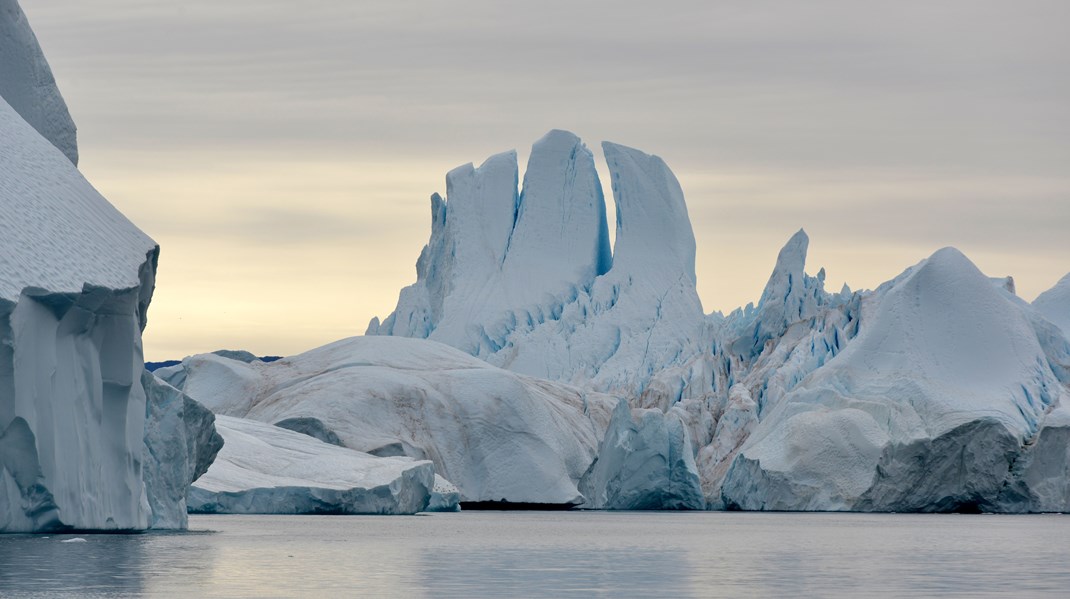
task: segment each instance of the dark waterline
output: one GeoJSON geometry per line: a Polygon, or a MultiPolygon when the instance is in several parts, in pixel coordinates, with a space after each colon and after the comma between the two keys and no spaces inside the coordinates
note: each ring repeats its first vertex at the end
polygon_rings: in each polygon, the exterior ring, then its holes
{"type": "Polygon", "coordinates": [[[0,597],[321,597],[325,596],[466,597],[783,597],[901,597],[1066,596],[1070,585],[1070,517],[1054,516],[694,513],[514,512],[483,511],[398,517],[286,516],[198,516],[190,519],[193,532],[184,534],[82,535],[86,542],[61,543],[74,535],[0,536],[0,597]]]}

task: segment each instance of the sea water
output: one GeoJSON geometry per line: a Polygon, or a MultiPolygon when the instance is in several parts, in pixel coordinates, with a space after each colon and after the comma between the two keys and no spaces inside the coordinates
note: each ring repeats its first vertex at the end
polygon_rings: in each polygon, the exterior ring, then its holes
{"type": "Polygon", "coordinates": [[[729,513],[491,512],[483,511],[403,516],[194,516],[188,533],[116,535],[0,535],[0,597],[793,597],[897,597],[1070,596],[1070,516],[729,513]]]}

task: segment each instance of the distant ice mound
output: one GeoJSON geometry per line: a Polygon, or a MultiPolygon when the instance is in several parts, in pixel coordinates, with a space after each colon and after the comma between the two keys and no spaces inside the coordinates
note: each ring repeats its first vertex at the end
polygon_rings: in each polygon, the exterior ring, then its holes
{"type": "Polygon", "coordinates": [[[445,345],[422,340],[358,336],[271,363],[245,363],[212,354],[201,354],[182,361],[182,389],[218,414],[298,426],[321,438],[337,439],[345,447],[378,456],[402,456],[434,462],[436,472],[459,488],[461,501],[575,505],[584,500],[576,486],[595,456],[615,402],[614,398],[557,383],[529,378],[497,368],[445,345]]]}
{"type": "Polygon", "coordinates": [[[0,0],[0,96],[30,125],[57,148],[75,165],[78,161],[78,151],[76,141],[76,128],[57,86],[53,75],[34,34],[17,0],[0,0]]]}
{"type": "Polygon", "coordinates": [[[1017,484],[1021,496],[1032,496],[1034,509],[1061,509],[1043,487],[1066,482],[1066,447],[1058,450],[1060,468],[1038,467],[1025,476],[1018,458],[1030,455],[1040,439],[1066,433],[1045,430],[1047,425],[1066,426],[1059,418],[1048,418],[1068,397],[1025,309],[984,275],[957,250],[943,249],[862,299],[857,336],[837,355],[807,376],[763,414],[727,471],[720,494],[726,506],[741,509],[899,511],[1017,511],[1007,491],[1017,484]]]}
{"type": "Polygon", "coordinates": [[[1066,337],[1070,340],[1070,274],[1067,274],[1052,288],[1040,294],[1031,305],[1048,320],[1060,327],[1066,337]]]}
{"type": "Polygon", "coordinates": [[[695,288],[695,244],[682,193],[676,178],[661,159],[617,144],[603,143],[617,209],[615,250],[610,254],[603,195],[591,152],[570,132],[552,131],[533,145],[522,191],[518,193],[515,151],[493,156],[477,169],[467,164],[447,174],[447,199],[432,195],[432,234],[417,263],[417,282],[401,292],[397,309],[381,323],[374,319],[367,334],[425,338],[446,343],[508,370],[552,380],[581,383],[602,391],[642,393],[653,374],[687,354],[701,333],[705,320],[695,288]]]}
{"type": "MultiPolygon", "coordinates": [[[[189,510],[193,513],[257,514],[414,514],[428,508],[436,482],[433,463],[401,457],[378,457],[325,443],[309,436],[260,422],[219,415],[216,426],[225,441],[222,451],[204,476],[200,477],[190,490],[189,510]]],[[[450,509],[447,498],[440,509],[450,509]]]]}

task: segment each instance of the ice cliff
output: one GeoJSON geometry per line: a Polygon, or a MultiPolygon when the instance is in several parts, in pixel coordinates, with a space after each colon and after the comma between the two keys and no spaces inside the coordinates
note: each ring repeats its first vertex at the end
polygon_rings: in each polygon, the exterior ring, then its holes
{"type": "Polygon", "coordinates": [[[142,378],[144,369],[141,335],[154,288],[158,246],[112,206],[82,176],[75,167],[74,127],[35,39],[17,3],[3,0],[0,4],[0,322],[0,532],[30,532],[60,530],[140,530],[153,526],[183,528],[185,487],[210,458],[211,414],[170,397],[142,378]]]}

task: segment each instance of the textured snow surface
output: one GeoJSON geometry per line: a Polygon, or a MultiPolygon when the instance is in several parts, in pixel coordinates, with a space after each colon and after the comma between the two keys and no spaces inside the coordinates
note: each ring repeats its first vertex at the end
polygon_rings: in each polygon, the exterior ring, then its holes
{"type": "Polygon", "coordinates": [[[0,256],[0,300],[16,301],[25,288],[43,289],[53,293],[79,293],[87,285],[116,290],[140,286],[139,271],[157,245],[102,197],[82,176],[70,161],[31,127],[4,101],[0,100],[0,256]]]}
{"type": "Polygon", "coordinates": [[[207,353],[184,359],[184,391],[217,413],[272,423],[298,418],[315,418],[347,447],[379,456],[403,456],[434,461],[436,472],[458,487],[463,501],[503,501],[524,503],[577,504],[583,501],[576,485],[593,460],[616,400],[607,396],[504,371],[443,344],[420,340],[384,337],[358,337],[344,340],[272,363],[253,362],[248,364],[207,353]]]}
{"type": "Polygon", "coordinates": [[[57,86],[52,73],[33,32],[17,0],[0,0],[0,96],[26,121],[38,132],[65,155],[71,163],[77,164],[76,128],[57,86]]]}
{"type": "Polygon", "coordinates": [[[309,436],[261,422],[219,415],[215,424],[225,443],[217,458],[190,490],[189,509],[195,513],[278,514],[324,513],[345,514],[412,514],[423,510],[428,506],[435,483],[434,466],[429,462],[400,457],[378,457],[324,443],[309,436]]]}

